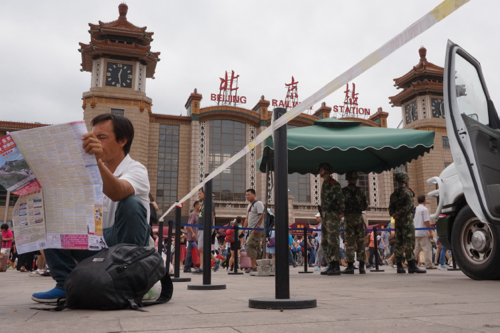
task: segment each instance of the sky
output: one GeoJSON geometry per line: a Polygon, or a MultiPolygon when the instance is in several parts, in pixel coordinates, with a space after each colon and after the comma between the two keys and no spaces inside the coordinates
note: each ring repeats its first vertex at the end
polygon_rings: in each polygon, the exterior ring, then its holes
{"type": "MultiPolygon", "coordinates": [[[[385,43],[439,4],[441,0],[351,0],[347,1],[297,0],[258,0],[246,1],[200,0],[166,1],[128,0],[128,21],[153,32],[152,51],[161,53],[154,80],[148,79],[146,93],[153,101],[152,112],[160,114],[186,115],[185,103],[195,88],[203,95],[202,107],[211,106],[210,94],[218,92],[221,77],[232,70],[239,76],[239,96],[247,96],[247,103],[239,106],[252,109],[263,94],[267,100],[286,98],[286,83],[290,83],[292,75],[298,83],[299,101],[303,100],[385,43]]],[[[83,119],[81,94],[90,89],[90,72],[80,72],[81,55],[78,42],[89,43],[88,23],[109,22],[117,19],[119,1],[102,0],[70,1],[24,1],[3,1],[0,5],[0,101],[0,120],[55,124],[83,119]]],[[[492,100],[498,100],[500,89],[498,66],[500,26],[500,0],[472,0],[457,11],[355,79],[359,106],[370,109],[372,114],[380,107],[389,113],[388,127],[397,127],[401,121],[401,108],[390,106],[388,98],[398,93],[392,80],[403,75],[419,62],[418,48],[427,47],[427,60],[443,67],[447,40],[457,43],[480,61],[492,100]]],[[[327,106],[344,104],[344,89],[340,89],[324,100],[327,106]]]]}

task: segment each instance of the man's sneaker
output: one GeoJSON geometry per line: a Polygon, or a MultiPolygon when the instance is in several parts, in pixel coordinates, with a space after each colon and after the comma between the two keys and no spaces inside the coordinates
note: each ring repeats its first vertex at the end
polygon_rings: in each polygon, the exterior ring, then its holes
{"type": "Polygon", "coordinates": [[[216,259],[215,263],[214,264],[213,271],[215,272],[219,269],[221,260],[220,259],[216,259]]]}
{"type": "Polygon", "coordinates": [[[34,293],[32,296],[32,300],[41,303],[55,303],[60,298],[65,298],[66,294],[65,290],[56,288],[54,288],[46,292],[44,292],[34,293]]]}
{"type": "Polygon", "coordinates": [[[315,269],[315,271],[319,271],[322,269],[318,266],[316,266],[315,269]]]}
{"type": "Polygon", "coordinates": [[[440,265],[442,264],[438,265],[438,269],[442,270],[446,270],[449,268],[444,264],[440,265]]]}
{"type": "Polygon", "coordinates": [[[198,269],[192,272],[192,274],[203,274],[203,268],[198,268],[198,269]]]}
{"type": "Polygon", "coordinates": [[[34,271],[29,273],[29,276],[32,277],[39,277],[41,276],[41,272],[44,272],[42,271],[40,272],[37,270],[34,271]]]}
{"type": "Polygon", "coordinates": [[[182,271],[185,273],[191,273],[192,272],[190,268],[186,268],[182,271]]]}

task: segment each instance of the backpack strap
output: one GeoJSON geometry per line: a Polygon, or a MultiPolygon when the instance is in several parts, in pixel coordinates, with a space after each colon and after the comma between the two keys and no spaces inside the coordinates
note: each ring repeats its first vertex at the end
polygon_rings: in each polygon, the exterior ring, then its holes
{"type": "Polygon", "coordinates": [[[36,310],[49,311],[54,312],[58,312],[63,310],[67,308],[65,302],[65,298],[59,298],[57,301],[57,306],[54,308],[44,308],[30,307],[30,309],[36,310]]]}
{"type": "Polygon", "coordinates": [[[161,293],[159,297],[156,301],[151,301],[141,303],[143,307],[159,304],[163,304],[168,302],[171,300],[173,292],[173,284],[169,274],[168,269],[167,272],[160,281],[161,281],[161,286],[162,288],[161,293]]]}

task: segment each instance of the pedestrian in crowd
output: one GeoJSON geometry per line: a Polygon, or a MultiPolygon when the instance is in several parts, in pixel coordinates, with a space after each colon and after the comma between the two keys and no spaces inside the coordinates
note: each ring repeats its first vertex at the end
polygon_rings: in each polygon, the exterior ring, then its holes
{"type": "MultiPolygon", "coordinates": [[[[149,223],[150,214],[149,197],[150,187],[147,170],[142,164],[133,160],[129,154],[134,135],[134,127],[128,118],[110,113],[105,113],[97,116],[91,120],[92,132],[82,135],[82,146],[85,152],[95,157],[102,181],[103,199],[104,212],[102,221],[103,233],[106,244],[110,247],[123,243],[145,246],[149,245],[151,230],[149,223]]],[[[63,286],[66,278],[76,266],[76,263],[95,254],[95,252],[87,250],[46,249],[45,256],[52,276],[57,283],[55,288],[49,291],[33,294],[32,299],[38,302],[54,302],[58,299],[67,296],[63,286]]]]}
{"type": "Polygon", "coordinates": [[[186,257],[187,253],[186,240],[186,236],[185,227],[182,227],[181,231],[180,240],[180,259],[179,257],[180,263],[180,269],[184,270],[184,264],[186,257]]]}
{"type": "Polygon", "coordinates": [[[275,226],[273,225],[266,243],[266,252],[270,257],[270,259],[275,259],[275,226]]]}
{"type": "MultiPolygon", "coordinates": [[[[248,189],[246,192],[246,199],[249,203],[247,210],[247,214],[244,225],[245,228],[251,228],[253,229],[262,228],[262,226],[264,215],[264,205],[261,201],[256,199],[256,193],[254,189],[248,189]]],[[[251,267],[244,271],[247,273],[256,272],[256,259],[259,258],[261,253],[260,248],[261,239],[263,238],[264,234],[263,230],[252,230],[248,237],[246,249],[247,256],[251,258],[251,267]]]]}
{"type": "Polygon", "coordinates": [[[368,207],[368,201],[365,193],[363,189],[356,185],[359,175],[356,171],[346,173],[346,178],[349,184],[341,190],[345,198],[344,223],[345,231],[344,231],[346,242],[346,254],[347,268],[341,273],[346,274],[354,274],[354,257],[356,252],[356,257],[359,262],[359,274],[366,274],[365,268],[366,256],[364,241],[365,231],[365,226],[362,214],[368,207]]]}
{"type": "MultiPolygon", "coordinates": [[[[433,230],[415,230],[415,247],[414,254],[416,258],[422,249],[423,250],[425,266],[426,269],[436,269],[432,261],[432,247],[431,240],[434,236],[433,235],[433,230]]],[[[426,206],[426,197],[423,195],[419,195],[417,199],[419,204],[415,210],[414,222],[415,228],[431,228],[429,212],[426,206]]]]}
{"type": "Polygon", "coordinates": [[[16,268],[17,264],[18,256],[16,245],[14,240],[13,242],[10,255],[10,265],[9,269],[13,269],[16,268]]]}
{"type": "Polygon", "coordinates": [[[36,256],[36,261],[38,269],[35,270],[28,275],[31,277],[50,276],[50,272],[47,267],[46,269],[45,266],[46,261],[45,258],[43,249],[35,252],[36,256]]]}
{"type": "Polygon", "coordinates": [[[301,237],[302,236],[294,236],[293,246],[292,250],[294,258],[295,261],[298,266],[302,266],[304,262],[303,259],[303,255],[302,253],[303,249],[303,245],[301,237]]]}
{"type": "Polygon", "coordinates": [[[315,270],[321,270],[323,260],[325,257],[324,251],[321,242],[321,236],[322,220],[321,215],[322,214],[318,213],[315,216],[316,220],[318,223],[317,230],[320,230],[316,233],[318,234],[316,238],[318,246],[317,245],[316,260],[316,266],[315,270]]]}
{"type": "MultiPolygon", "coordinates": [[[[234,269],[232,265],[238,265],[238,258],[235,257],[237,251],[239,246],[239,242],[236,234],[235,236],[234,229],[228,229],[230,230],[226,230],[226,243],[229,244],[230,252],[230,259],[228,264],[228,268],[230,269],[234,269]]],[[[230,222],[230,227],[234,227],[237,222],[238,221],[234,220],[230,222]]]]}
{"type": "MultiPolygon", "coordinates": [[[[205,194],[203,188],[199,188],[198,195],[199,200],[202,204],[200,208],[199,215],[199,224],[204,226],[204,220],[208,217],[211,221],[210,226],[214,226],[215,216],[215,204],[212,199],[212,216],[210,217],[205,216],[205,194]]],[[[203,259],[204,251],[203,244],[204,240],[204,236],[203,226],[198,229],[197,241],[198,249],[200,253],[200,268],[193,272],[193,274],[203,274],[203,259]]],[[[210,251],[209,253],[214,263],[214,267],[213,270],[214,272],[218,270],[220,265],[220,260],[215,258],[213,254],[210,251]]]]}
{"type": "Polygon", "coordinates": [[[340,258],[339,230],[340,226],[340,216],[344,211],[345,206],[343,193],[339,183],[331,177],[333,170],[330,164],[326,163],[321,163],[318,167],[319,174],[323,181],[321,192],[321,200],[322,228],[322,244],[326,254],[327,260],[329,264],[329,269],[325,272],[320,273],[323,275],[339,275],[341,274],[339,262],[340,258]]]}
{"type": "Polygon", "coordinates": [[[347,267],[348,266],[345,258],[345,245],[343,240],[342,235],[339,235],[340,252],[341,258],[341,264],[343,267],[347,267]]]}
{"type": "Polygon", "coordinates": [[[5,256],[10,257],[10,254],[14,237],[12,232],[9,228],[9,224],[3,223],[0,228],[1,230],[2,235],[1,248],[1,252],[5,254],[5,256]]]}
{"type": "Polygon", "coordinates": [[[439,262],[438,268],[441,270],[442,269],[447,269],[448,267],[445,263],[447,259],[446,257],[448,256],[447,249],[443,246],[441,246],[441,248],[439,252],[438,251],[439,256],[437,254],[437,257],[439,257],[439,262]]]}
{"type": "Polygon", "coordinates": [[[294,239],[290,231],[289,233],[289,260],[294,268],[297,266],[297,265],[294,259],[293,251],[294,243],[294,239]]]}
{"type": "MultiPolygon", "coordinates": [[[[192,251],[196,250],[198,238],[198,228],[193,226],[188,226],[187,229],[186,238],[188,246],[187,245],[187,250],[184,268],[183,273],[191,273],[191,267],[193,263],[192,251]]],[[[200,208],[202,203],[198,200],[193,203],[193,209],[189,216],[188,225],[198,225],[200,208]]]]}
{"type": "Polygon", "coordinates": [[[309,267],[314,267],[315,253],[315,245],[316,232],[311,232],[311,234],[307,236],[308,255],[308,261],[309,267]]]}
{"type": "Polygon", "coordinates": [[[383,237],[381,232],[378,232],[378,237],[377,235],[378,243],[377,242],[378,253],[380,258],[383,264],[386,264],[384,262],[385,244],[383,237]]]}
{"type": "Polygon", "coordinates": [[[426,271],[418,268],[415,259],[414,251],[415,243],[415,230],[412,213],[414,208],[413,201],[413,191],[408,188],[409,177],[406,172],[398,172],[395,177],[395,179],[398,183],[398,188],[391,194],[390,198],[389,213],[395,220],[396,241],[395,248],[395,257],[397,265],[397,273],[407,273],[403,267],[405,256],[408,263],[408,273],[426,273],[426,271]]]}
{"type": "Polygon", "coordinates": [[[385,227],[381,234],[382,239],[385,247],[384,247],[382,256],[384,263],[384,264],[389,265],[388,259],[389,259],[391,255],[390,250],[389,240],[390,236],[390,232],[386,230],[388,228],[386,227],[385,227]]]}
{"type": "Polygon", "coordinates": [[[378,251],[378,243],[380,242],[381,238],[380,234],[377,231],[377,235],[375,239],[375,237],[374,232],[370,232],[369,253],[369,257],[368,262],[369,264],[367,268],[369,268],[373,266],[375,266],[375,259],[380,267],[381,264],[382,266],[382,262],[378,251]]]}
{"type": "MultiPolygon", "coordinates": [[[[394,264],[395,250],[394,252],[395,246],[395,231],[394,230],[390,231],[389,245],[392,237],[394,240],[394,245],[390,245],[390,256],[388,260],[388,263],[392,266],[390,267],[394,268],[394,264]]],[[[393,219],[391,216],[391,221],[388,226],[389,229],[394,229],[395,223],[394,217],[393,219]]]]}

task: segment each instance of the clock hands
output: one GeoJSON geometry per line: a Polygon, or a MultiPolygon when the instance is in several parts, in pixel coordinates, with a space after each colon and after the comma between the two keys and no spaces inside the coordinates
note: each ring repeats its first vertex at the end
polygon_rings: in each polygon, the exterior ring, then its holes
{"type": "Polygon", "coordinates": [[[119,73],[118,74],[119,84],[121,84],[121,74],[123,69],[120,69],[119,73]]]}

